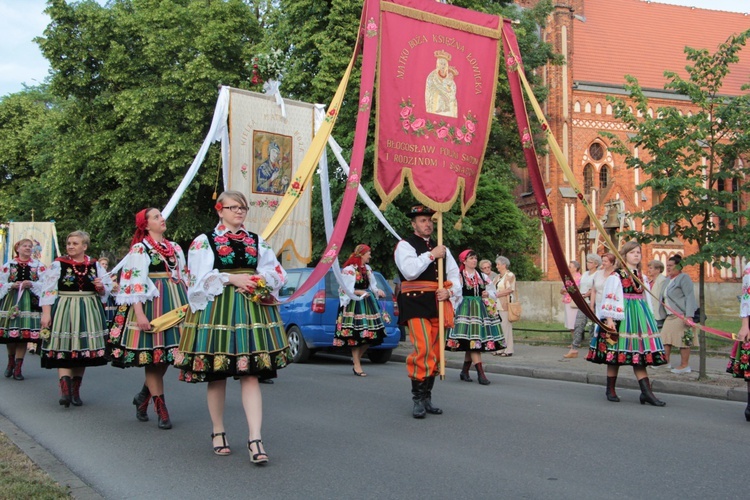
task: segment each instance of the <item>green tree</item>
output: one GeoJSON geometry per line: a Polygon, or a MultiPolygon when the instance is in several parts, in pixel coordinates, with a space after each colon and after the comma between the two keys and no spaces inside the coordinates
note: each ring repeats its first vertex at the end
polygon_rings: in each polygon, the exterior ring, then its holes
{"type": "MultiPolygon", "coordinates": [[[[750,246],[744,229],[749,213],[746,202],[750,184],[745,181],[750,173],[750,93],[732,98],[722,94],[723,82],[739,59],[739,53],[750,35],[750,30],[732,36],[713,53],[703,49],[685,48],[688,78],[683,78],[671,71],[664,72],[669,81],[664,88],[689,99],[693,113],[683,113],[671,106],[660,107],[651,117],[648,112],[649,101],[635,78],[628,76],[626,87],[631,99],[609,98],[615,107],[615,116],[625,123],[632,135],[625,142],[610,134],[605,134],[614,140],[615,151],[625,157],[627,168],[641,169],[647,179],[636,188],[640,190],[651,188],[655,201],[651,208],[632,214],[643,221],[642,231],[629,231],[628,235],[644,243],[669,241],[677,238],[696,245],[698,251],[682,260],[686,265],[695,264],[699,266],[699,299],[701,311],[705,311],[705,263],[721,269],[732,266],[726,258],[750,255],[750,246]],[[637,147],[641,153],[635,156],[632,147],[637,147]],[[660,231],[663,226],[670,227],[667,232],[660,231]]],[[[700,377],[705,377],[705,333],[700,333],[700,377]]]]}
{"type": "MultiPolygon", "coordinates": [[[[208,1],[202,0],[115,0],[103,6],[91,0],[77,3],[51,0],[47,9],[52,21],[37,42],[52,68],[48,91],[55,97],[55,110],[48,125],[54,138],[43,150],[47,162],[38,179],[46,195],[36,201],[40,217],[56,219],[59,233],[81,228],[92,232],[93,252],[105,250],[121,254],[133,229],[133,213],[146,206],[164,206],[185,173],[208,130],[219,84],[247,87],[249,61],[253,45],[260,42],[263,34],[252,6],[240,0],[208,1]]],[[[206,159],[205,166],[170,219],[170,237],[184,242],[213,223],[211,196],[218,166],[218,151],[213,150],[206,159]]]]}

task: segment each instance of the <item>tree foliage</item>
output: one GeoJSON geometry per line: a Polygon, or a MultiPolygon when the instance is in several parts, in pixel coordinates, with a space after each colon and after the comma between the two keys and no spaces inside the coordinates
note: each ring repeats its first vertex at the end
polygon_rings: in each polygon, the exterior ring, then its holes
{"type": "MultiPolygon", "coordinates": [[[[669,81],[664,88],[689,99],[691,113],[682,113],[674,106],[659,107],[651,117],[648,112],[649,100],[635,78],[627,76],[629,100],[610,98],[615,107],[615,117],[623,121],[632,134],[625,142],[608,133],[613,142],[614,151],[624,156],[628,168],[641,169],[647,179],[636,187],[640,190],[651,189],[655,200],[650,208],[632,215],[644,222],[642,231],[628,231],[629,235],[644,243],[670,241],[678,238],[696,245],[697,251],[683,260],[685,264],[697,264],[699,268],[700,307],[704,312],[705,264],[709,263],[716,267],[731,267],[727,258],[750,255],[750,243],[744,229],[750,214],[747,205],[750,184],[746,180],[750,172],[750,93],[731,98],[721,93],[725,79],[739,59],[738,55],[750,35],[749,31],[732,36],[714,52],[685,48],[688,78],[683,78],[671,71],[664,72],[669,81]],[[639,149],[639,155],[632,154],[634,147],[639,149]]],[[[705,342],[701,342],[701,376],[705,375],[704,349],[705,342]]]]}
{"type": "MultiPolygon", "coordinates": [[[[37,42],[52,68],[47,84],[4,98],[0,104],[0,166],[4,174],[0,184],[6,195],[0,203],[0,217],[29,220],[32,207],[37,219],[55,219],[60,235],[79,228],[92,232],[92,253],[103,251],[121,254],[131,235],[133,214],[145,206],[164,206],[192,161],[208,129],[219,84],[251,89],[249,62],[257,55],[280,49],[286,60],[281,92],[289,98],[328,104],[350,59],[355,43],[363,0],[112,0],[103,6],[92,0],[77,2],[49,0],[47,11],[52,21],[37,42]]],[[[463,222],[463,231],[452,230],[458,214],[445,213],[445,241],[456,250],[470,246],[486,258],[501,253],[510,257],[519,279],[539,277],[528,255],[535,254],[540,236],[537,224],[522,213],[513,201],[512,189],[516,181],[509,166],[524,164],[505,75],[501,66],[491,135],[476,203],[463,222]]],[[[202,170],[169,220],[170,237],[185,242],[214,222],[211,198],[219,165],[218,148],[211,148],[202,170]]],[[[454,0],[454,5],[519,19],[516,29],[527,70],[555,60],[550,47],[539,40],[538,30],[553,6],[546,0],[534,9],[520,11],[510,0],[454,0]]],[[[373,262],[391,272],[394,240],[364,208],[356,213],[345,244],[351,247],[364,241],[376,248],[373,262]]],[[[353,143],[360,76],[358,69],[353,73],[334,135],[347,152],[353,143]]],[[[403,211],[414,202],[406,193],[384,212],[402,236],[412,231],[403,211]]],[[[320,203],[313,203],[314,255],[319,255],[324,242],[320,203]]],[[[373,124],[364,169],[365,188],[377,200],[372,182],[373,124]]],[[[332,176],[334,205],[339,205],[343,194],[341,171],[332,176]]],[[[538,97],[545,97],[545,89],[537,87],[538,97]]]]}

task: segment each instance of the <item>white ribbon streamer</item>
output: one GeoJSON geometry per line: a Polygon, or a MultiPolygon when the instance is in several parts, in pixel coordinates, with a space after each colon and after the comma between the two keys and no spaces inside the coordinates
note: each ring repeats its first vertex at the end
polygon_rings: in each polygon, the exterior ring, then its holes
{"type": "Polygon", "coordinates": [[[279,105],[281,110],[282,117],[285,118],[287,117],[286,112],[285,105],[284,101],[280,92],[280,87],[281,81],[270,79],[263,84],[263,90],[265,94],[274,96],[276,100],[277,105],[279,105]]]}

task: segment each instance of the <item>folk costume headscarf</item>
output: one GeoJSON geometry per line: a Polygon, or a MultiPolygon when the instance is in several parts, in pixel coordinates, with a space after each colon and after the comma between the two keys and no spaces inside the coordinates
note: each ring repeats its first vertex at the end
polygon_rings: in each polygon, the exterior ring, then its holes
{"type": "Polygon", "coordinates": [[[136,244],[141,242],[148,234],[147,225],[148,227],[147,217],[147,213],[151,209],[147,208],[138,212],[135,217],[135,224],[136,228],[130,245],[131,247],[136,244]]]}
{"type": "Polygon", "coordinates": [[[350,265],[354,265],[357,269],[361,276],[367,276],[368,274],[366,266],[362,263],[362,257],[367,253],[371,251],[371,249],[368,245],[360,244],[356,246],[354,251],[344,263],[343,267],[346,267],[350,265]]]}

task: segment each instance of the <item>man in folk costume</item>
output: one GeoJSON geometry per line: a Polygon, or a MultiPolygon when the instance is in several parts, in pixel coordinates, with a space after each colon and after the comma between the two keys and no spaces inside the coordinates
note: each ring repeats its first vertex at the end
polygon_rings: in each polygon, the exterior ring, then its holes
{"type": "Polygon", "coordinates": [[[461,292],[458,267],[453,257],[445,246],[436,244],[431,238],[433,227],[432,215],[436,212],[424,206],[418,205],[408,210],[406,215],[412,219],[413,234],[402,240],[397,244],[394,255],[402,285],[398,300],[400,314],[399,323],[407,326],[414,351],[407,357],[406,364],[408,375],[412,382],[413,418],[424,418],[426,413],[442,414],[442,410],[433,406],[431,400],[431,393],[436,376],[439,371],[440,354],[438,312],[438,302],[445,302],[444,315],[447,324],[452,321],[453,307],[449,299],[454,296],[460,296],[461,292]],[[437,261],[440,257],[445,259],[446,282],[440,287],[438,281],[438,270],[437,261]]]}

